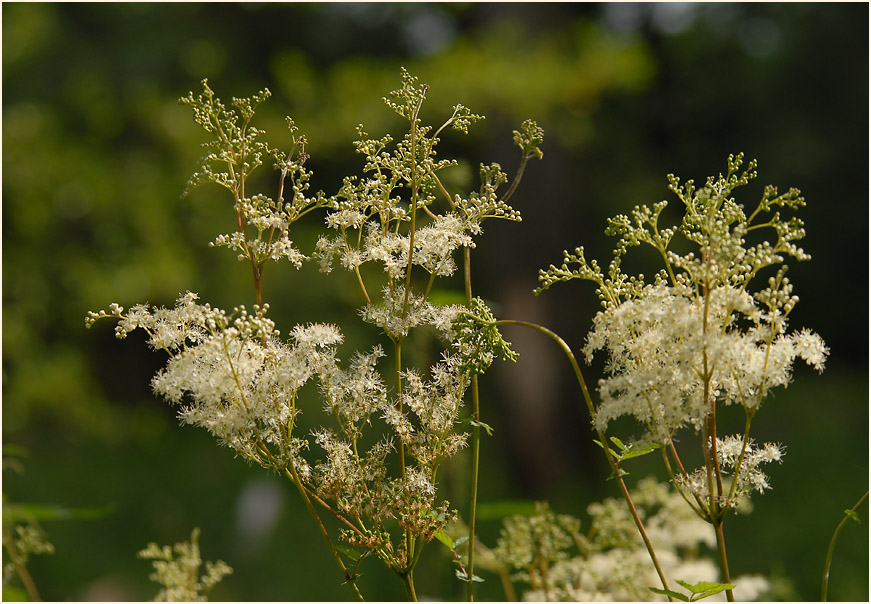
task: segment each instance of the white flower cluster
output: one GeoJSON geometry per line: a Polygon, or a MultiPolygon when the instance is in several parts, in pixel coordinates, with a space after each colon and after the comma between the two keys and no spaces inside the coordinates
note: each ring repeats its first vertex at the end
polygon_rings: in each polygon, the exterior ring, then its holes
{"type": "Polygon", "coordinates": [[[601,430],[617,417],[631,414],[645,426],[645,439],[666,444],[677,430],[687,424],[700,429],[716,402],[742,405],[752,417],[771,389],[789,384],[793,363],[799,357],[821,372],[828,351],[820,337],[808,330],[787,334],[787,317],[797,302],[782,262],[787,255],[802,261],[810,257],[793,243],[805,235],[799,218],[783,219],[777,211],[764,224],[755,221],[776,206],[795,210],[805,203],[796,189],[779,196],[775,187],[767,187],[756,210],[747,215],[731,194],[755,177],[755,161],[739,176],[743,156],[730,157],[728,175],[710,179],[698,190],[690,180],[682,186],[676,177],[669,175],[670,189],[678,195],[686,210],[680,226],[661,227],[661,216],[668,202],[634,208],[631,218],[623,214],[609,220],[607,234],[620,237],[606,276],[595,261],[587,262],[581,247],[574,254],[564,253],[564,265],[540,272],[541,291],[558,282],[578,278],[595,282],[605,310],[597,315],[584,348],[588,363],[596,350],[608,351],[607,378],[598,383],[602,401],[593,420],[601,430]],[[620,270],[622,258],[629,248],[643,244],[653,246],[665,262],[665,268],[656,275],[653,284],[646,284],[643,275],[629,277],[620,270]],[[764,227],[773,230],[777,241],[747,245],[746,234],[764,227]],[[768,279],[768,286],[752,294],[751,281],[764,269],[779,266],[776,274],[768,279]],[[667,248],[678,233],[699,250],[680,255],[667,248]]]}
{"type": "Polygon", "coordinates": [[[328,225],[341,230],[343,234],[331,238],[321,236],[316,246],[314,257],[319,261],[322,272],[328,273],[332,268],[333,257],[338,256],[343,267],[348,270],[355,270],[368,261],[380,262],[389,279],[400,280],[404,278],[409,262],[409,250],[413,248],[411,259],[413,265],[420,266],[431,275],[441,277],[453,275],[457,267],[452,254],[461,247],[474,247],[468,223],[463,223],[455,214],[451,213],[436,216],[431,223],[416,229],[412,246],[411,235],[402,235],[392,231],[386,232],[375,222],[366,223],[366,234],[361,246],[351,244],[359,238],[349,236],[346,229],[361,229],[367,215],[357,210],[341,209],[328,215],[326,219],[328,225]]]}
{"type": "Polygon", "coordinates": [[[364,455],[360,455],[355,451],[356,444],[339,438],[331,431],[323,429],[315,432],[315,440],[326,454],[326,461],[315,466],[314,483],[321,496],[335,502],[339,512],[358,518],[365,517],[382,522],[390,517],[391,500],[387,487],[389,483],[386,467],[386,458],[394,448],[388,440],[377,441],[364,455]]]}
{"type": "MultiPolygon", "coordinates": [[[[719,506],[737,508],[745,501],[752,490],[761,493],[771,488],[766,474],[759,469],[760,465],[773,462],[781,462],[784,452],[783,446],[775,443],[766,443],[759,447],[749,438],[746,445],[741,435],[716,438],[716,449],[717,457],[725,478],[731,477],[727,493],[720,497],[719,506]]],[[[688,475],[677,477],[678,485],[693,495],[704,501],[710,494],[707,472],[703,467],[688,475]]]]}
{"type": "Polygon", "coordinates": [[[110,305],[108,313],[103,309],[97,312],[89,311],[85,320],[87,327],[91,327],[99,318],[113,317],[119,319],[115,328],[116,338],[123,339],[136,328],[142,328],[149,336],[148,344],[155,350],[165,350],[171,354],[189,345],[200,342],[207,332],[225,327],[229,323],[225,312],[219,309],[213,309],[208,305],[197,305],[198,294],[188,292],[178,298],[174,309],[158,308],[152,309],[146,304],[135,305],[125,314],[124,308],[116,303],[110,305]]]}
{"type": "Polygon", "coordinates": [[[737,403],[754,413],[771,388],[789,384],[794,360],[800,358],[821,371],[827,350],[819,336],[806,330],[785,334],[786,323],[779,313],[765,313],[755,305],[753,297],[741,289],[725,286],[712,290],[707,298],[701,298],[690,286],[661,284],[645,286],[637,299],[628,300],[598,313],[583,350],[589,361],[596,350],[605,349],[609,354],[608,377],[598,382],[602,402],[597,410],[595,422],[603,430],[618,416],[633,415],[646,427],[646,438],[658,443],[667,443],[677,430],[688,423],[698,429],[710,412],[712,397],[727,405],[737,403]],[[736,328],[743,323],[750,325],[744,330],[736,328]]]}
{"type": "MultiPolygon", "coordinates": [[[[326,454],[326,461],[316,466],[314,476],[320,494],[336,502],[340,510],[354,517],[368,518],[378,524],[394,518],[418,534],[429,536],[446,522],[446,517],[434,516],[425,511],[435,509],[436,486],[433,481],[438,466],[445,459],[454,455],[465,443],[465,435],[456,431],[468,377],[453,357],[447,357],[433,367],[431,380],[425,381],[413,370],[403,371],[403,389],[398,401],[388,399],[381,380],[374,371],[374,362],[381,353],[377,350],[371,354],[359,357],[348,371],[328,369],[321,380],[329,411],[339,418],[344,438],[328,430],[319,430],[314,437],[326,454]],[[416,464],[406,464],[404,475],[394,479],[387,475],[386,456],[394,450],[393,439],[379,440],[366,452],[357,449],[361,428],[377,411],[396,437],[405,446],[416,464]]],[[[379,547],[384,546],[383,537],[378,539],[379,547]]]]}
{"type": "Polygon", "coordinates": [[[413,412],[417,418],[420,429],[406,437],[406,442],[412,455],[421,466],[433,473],[442,461],[453,456],[461,448],[465,445],[466,435],[455,431],[466,390],[469,384],[469,376],[463,369],[456,356],[446,356],[431,369],[431,381],[425,381],[413,370],[404,371],[405,384],[402,394],[403,406],[413,412]]]}
{"type": "Polygon", "coordinates": [[[244,315],[222,331],[212,334],[197,346],[171,358],[166,367],[153,380],[154,391],[182,407],[180,415],[185,422],[206,428],[221,441],[264,466],[282,469],[293,463],[302,476],[308,475],[308,465],[298,457],[300,444],[289,436],[297,412],[296,399],[299,389],[323,367],[334,364],[336,347],[342,340],[341,332],[335,326],[319,324],[295,328],[290,343],[282,343],[271,331],[258,328],[248,330],[248,316],[244,315]],[[264,449],[267,443],[275,448],[269,455],[264,449]]]}
{"type": "Polygon", "coordinates": [[[336,417],[339,421],[343,433],[347,438],[356,439],[362,435],[363,426],[368,423],[371,415],[382,410],[389,405],[386,386],[376,367],[377,361],[385,355],[379,345],[366,354],[355,353],[347,370],[340,368],[334,359],[326,359],[318,369],[325,412],[336,417]]]}
{"type": "MultiPolygon", "coordinates": [[[[225,311],[196,303],[197,294],[188,293],[180,297],[174,309],[151,309],[144,305],[135,306],[125,314],[119,305],[110,307],[111,316],[119,318],[116,334],[120,339],[136,328],[143,328],[149,335],[149,343],[153,348],[166,350],[170,355],[167,365],[152,380],[153,391],[180,408],[179,415],[185,423],[203,427],[245,457],[268,467],[280,469],[293,462],[301,474],[309,474],[308,466],[299,457],[300,442],[289,436],[297,412],[296,397],[300,388],[311,378],[334,368],[336,347],[343,339],[341,332],[333,325],[317,324],[294,327],[289,343],[282,342],[273,322],[265,316],[268,304],[251,316],[243,306],[234,310],[234,316],[227,315],[225,311]]],[[[88,316],[90,322],[110,314],[101,311],[88,316]]]]}
{"type": "Polygon", "coordinates": [[[392,288],[386,286],[383,290],[383,302],[379,304],[368,304],[359,311],[363,320],[382,328],[393,341],[405,338],[412,328],[425,325],[433,326],[447,338],[452,339],[452,329],[453,321],[462,310],[462,307],[451,305],[443,306],[431,304],[424,296],[412,293],[407,294],[404,286],[397,285],[392,288]]]}

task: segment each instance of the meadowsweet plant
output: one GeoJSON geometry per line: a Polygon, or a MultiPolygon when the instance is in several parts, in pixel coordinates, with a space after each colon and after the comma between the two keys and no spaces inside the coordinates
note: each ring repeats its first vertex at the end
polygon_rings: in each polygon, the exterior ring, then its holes
{"type": "MultiPolygon", "coordinates": [[[[781,214],[804,206],[799,190],[791,189],[782,194],[774,186],[766,186],[761,199],[751,210],[735,200],[734,192],[757,176],[755,160],[742,170],[743,156],[729,156],[726,174],[708,178],[700,188],[669,174],[669,187],[681,203],[685,215],[678,225],[664,226],[666,202],[636,207],[629,216],[619,215],[609,221],[606,233],[619,239],[606,271],[594,260],[587,261],[582,247],[564,254],[563,264],[540,271],[540,292],[559,282],[581,279],[595,282],[602,308],[594,320],[583,350],[588,363],[598,350],[607,353],[606,376],[598,382],[599,404],[590,406],[594,426],[610,460],[618,461],[659,450],[676,492],[697,515],[714,527],[723,584],[731,584],[723,527],[727,512],[737,509],[751,492],[762,493],[771,487],[765,468],[782,460],[786,449],[778,443],[759,443],[751,435],[752,422],[771,389],[789,384],[795,359],[801,359],[821,372],[828,352],[820,336],[808,330],[789,331],[788,318],[798,299],[787,276],[786,257],[806,261],[810,256],[796,244],[805,236],[802,220],[781,214]],[[663,268],[650,279],[624,274],[621,264],[630,247],[651,246],[662,260],[663,268]],[[675,438],[684,428],[694,431],[703,464],[695,470],[684,465],[675,438]],[[744,431],[733,435],[722,435],[717,422],[718,407],[736,405],[744,410],[744,431]],[[638,422],[641,432],[626,446],[619,439],[605,440],[604,433],[615,419],[628,415],[638,422]]],[[[662,574],[664,593],[674,596],[662,574]]],[[[657,559],[652,546],[647,548],[655,563],[657,559]]],[[[686,455],[686,438],[680,447],[686,455]]]]}
{"type": "Polygon", "coordinates": [[[196,293],[183,294],[172,309],[136,305],[126,311],[117,303],[87,316],[87,326],[104,317],[115,318],[117,338],[143,328],[151,347],[169,354],[167,364],[152,380],[153,391],[178,408],[182,422],[205,428],[243,458],[287,477],[296,488],[355,597],[364,599],[355,582],[359,566],[366,557],[377,558],[402,579],[408,599],[416,599],[413,575],[423,549],[456,515],[454,507],[439,494],[438,472],[442,463],[468,444],[468,427],[472,427],[473,457],[470,535],[473,539],[480,429],[477,378],[497,356],[514,359],[514,353],[491,324],[492,315],[481,300],[472,296],[470,254],[487,218],[520,221],[520,214],[508,204],[529,159],[541,156],[542,131],[529,120],[513,135],[520,152],[520,167],[511,183],[498,164],[480,166],[481,188],[466,194],[449,193],[439,175],[457,162],[437,156],[437,145],[448,128],[461,132],[483,118],[458,103],[440,128],[424,125],[420,115],[429,88],[403,69],[401,87],[383,100],[407,122],[407,131],[398,142],[389,135],[374,139],[359,126],[355,149],[365,159],[361,174],[345,178],[334,196],[308,193],[312,173],[306,169],[306,141],[289,117],[290,151],[272,149],[252,122],[257,105],[269,97],[268,89],[225,106],[204,81],[202,93],[181,99],[212,139],[204,145],[206,153],[186,189],[212,182],[230,191],[235,213],[235,231],[216,238],[211,245],[231,248],[251,270],[257,303],[250,309],[240,305],[229,312],[200,303],[196,293]],[[338,357],[344,337],[339,326],[328,324],[296,325],[285,336],[267,316],[269,304],[263,301],[262,282],[268,263],[288,261],[298,269],[306,260],[316,261],[324,274],[338,267],[350,272],[360,291],[359,319],[378,327],[385,336],[384,345],[353,353],[345,364],[338,357]],[[420,328],[438,333],[445,345],[440,358],[428,367],[407,366],[402,353],[420,328]],[[309,256],[297,249],[290,236],[293,224],[315,210],[323,210],[324,232],[309,256]],[[297,429],[297,417],[302,413],[300,391],[309,382],[317,383],[324,413],[321,426],[306,434],[297,429]],[[461,255],[467,305],[440,305],[431,300],[436,279],[452,276],[458,269],[461,255]],[[279,174],[273,197],[250,190],[250,174],[270,160],[279,174]],[[336,517],[341,530],[331,533],[321,515],[336,517]],[[463,416],[468,391],[473,402],[471,417],[463,416]]]}
{"type": "MultiPolygon", "coordinates": [[[[402,137],[370,136],[360,124],[353,146],[362,159],[361,173],[343,178],[333,195],[312,192],[306,140],[289,117],[287,149],[272,148],[253,121],[257,107],[271,95],[268,90],[224,104],[204,80],[202,93],[180,99],[209,136],[204,155],[184,192],[208,182],[228,190],[234,227],[210,244],[231,249],[251,272],[255,304],[225,311],[184,292],[172,308],[113,305],[87,315],[86,325],[111,317],[118,339],[142,328],[151,347],[168,355],[166,365],[152,380],[153,391],[178,409],[181,422],[205,428],[238,455],[292,482],[354,597],[364,599],[355,579],[366,558],[378,559],[402,581],[408,600],[417,600],[414,575],[425,546],[435,538],[450,550],[472,601],[478,568],[497,574],[509,600],[518,597],[514,584],[524,585],[523,599],[674,599],[692,601],[713,596],[753,598],[768,588],[759,576],[731,577],[724,530],[725,517],[771,487],[770,469],[783,460],[787,448],[752,434],[753,420],[772,390],[789,384],[797,358],[822,372],[829,351],[820,337],[808,329],[789,330],[788,317],[797,303],[784,261],[810,259],[799,246],[805,227],[793,214],[805,204],[798,190],[765,187],[760,201],[747,209],[734,195],[757,175],[755,161],[743,168],[743,156],[729,156],[726,172],[700,185],[668,175],[669,187],[681,203],[682,219],[668,227],[665,201],[610,219],[606,232],[618,241],[606,270],[580,248],[565,253],[562,264],[541,271],[537,294],[562,281],[594,281],[601,305],[582,350],[588,364],[598,352],[608,357],[595,402],[572,349],[555,331],[525,321],[498,319],[472,289],[472,251],[489,218],[520,222],[520,213],[509,205],[530,159],[542,158],[543,131],[530,119],[513,132],[520,164],[511,180],[498,164],[480,164],[480,186],[472,192],[449,191],[443,174],[458,164],[439,155],[438,144],[449,129],[462,133],[484,117],[457,103],[437,128],[421,118],[429,88],[403,68],[400,87],[382,100],[407,123],[402,137]],[[569,358],[591,418],[592,426],[622,497],[588,505],[589,529],[577,518],[553,513],[543,502],[530,515],[507,517],[499,540],[489,548],[475,536],[481,431],[492,432],[482,420],[478,380],[497,357],[514,362],[517,356],[498,330],[508,324],[527,326],[553,339],[569,358]],[[268,264],[287,261],[297,269],[310,260],[329,278],[350,280],[359,291],[358,319],[377,328],[384,340],[368,349],[345,353],[342,326],[316,322],[279,331],[262,296],[268,264]],[[462,506],[446,500],[439,487],[440,467],[467,445],[471,448],[470,497],[462,506]],[[622,467],[635,457],[659,453],[670,483],[643,480],[630,490],[622,467]],[[624,272],[623,261],[631,247],[650,246],[663,265],[651,278],[624,272]],[[290,234],[301,219],[319,222],[323,229],[312,250],[301,251],[290,234]],[[442,280],[462,275],[464,304],[439,304],[442,280]],[[724,432],[717,414],[725,405],[743,410],[744,428],[737,433],[724,432]],[[415,343],[440,337],[441,353],[418,364],[408,364],[415,343]],[[253,191],[251,175],[266,163],[278,174],[273,191],[253,191]],[[623,417],[636,421],[639,430],[630,437],[607,434],[623,417]],[[303,412],[315,428],[303,432],[297,419],[303,412]],[[699,553],[704,547],[716,550],[717,565],[699,553]]],[[[197,533],[175,553],[152,545],[141,554],[157,560],[166,598],[197,598],[229,571],[225,564],[207,568],[200,578],[197,533]]]]}

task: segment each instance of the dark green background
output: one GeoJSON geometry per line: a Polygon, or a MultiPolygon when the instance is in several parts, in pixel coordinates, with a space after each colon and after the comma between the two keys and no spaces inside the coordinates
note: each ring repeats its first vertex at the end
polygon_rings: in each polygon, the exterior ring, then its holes
{"type": "MultiPolygon", "coordinates": [[[[808,200],[806,249],[814,258],[789,270],[800,298],[791,323],[819,331],[833,352],[822,377],[800,366],[793,384],[765,404],[756,421],[756,436],[786,445],[785,462],[770,469],[773,491],[755,499],[755,513],[730,519],[726,532],[734,574],[761,572],[790,580],[782,598],[818,599],[824,555],[836,523],[868,487],[868,4],[176,4],[3,4],[3,441],[28,447],[24,475],[4,472],[3,494],[14,500],[93,508],[113,503],[115,512],[101,519],[44,523],[57,554],[33,560],[32,572],[46,600],[153,598],[148,563],[134,556],[148,541],[181,542],[199,525],[204,559],[225,559],[236,570],[213,594],[215,600],[347,599],[349,595],[290,485],[240,461],[201,431],[177,426],[172,410],[149,394],[149,378],[163,361],[136,337],[116,342],[109,322],[86,332],[83,316],[112,302],[168,304],[188,288],[223,308],[252,301],[249,273],[230,254],[205,244],[232,227],[232,207],[226,193],[214,186],[178,200],[205,138],[176,100],[206,77],[225,100],[269,87],[274,94],[259,116],[273,145],[283,146],[283,115],[291,114],[308,137],[315,188],[335,192],[342,177],[361,168],[350,144],[358,122],[377,137],[398,124],[379,98],[396,87],[403,64],[431,86],[423,120],[441,123],[457,101],[488,117],[467,137],[446,136],[442,148],[467,160],[455,176],[458,183],[481,162],[499,161],[510,172],[517,165],[510,132],[529,116],[546,129],[545,161],[532,163],[513,203],[525,216],[521,224],[490,224],[475,253],[474,287],[503,317],[543,322],[579,348],[597,306],[591,286],[572,282],[534,299],[537,271],[581,243],[593,257],[607,260],[611,242],[601,235],[607,216],[668,197],[666,173],[699,180],[724,169],[727,154],[740,151],[759,160],[760,177],[739,200],[753,205],[765,184],[800,187],[808,200]],[[247,537],[238,512],[245,491],[280,506],[276,525],[258,540],[247,537]]],[[[567,363],[549,343],[528,332],[505,330],[522,357],[516,366],[497,365],[483,382],[483,418],[497,430],[483,445],[481,500],[547,499],[558,512],[583,516],[587,503],[616,493],[601,455],[590,443],[589,425],[567,363]]],[[[284,333],[295,323],[316,320],[352,323],[358,301],[345,274],[324,279],[315,269],[279,266],[266,275],[265,294],[284,333]]],[[[867,506],[841,536],[831,573],[830,599],[868,600],[867,506]]],[[[430,546],[417,577],[419,596],[454,599],[461,591],[438,544],[430,546]]],[[[368,562],[360,586],[370,599],[400,599],[401,583],[368,562]]],[[[443,486],[462,513],[467,485],[464,458],[444,473],[443,486]]],[[[313,219],[294,237],[309,252],[319,226],[313,219]]],[[[630,482],[655,470],[643,460],[630,468],[630,482]]],[[[496,580],[481,585],[481,597],[502,599],[496,580]]],[[[345,354],[367,342],[351,329],[345,354]]],[[[482,522],[482,533],[492,541],[499,523],[482,522]]]]}

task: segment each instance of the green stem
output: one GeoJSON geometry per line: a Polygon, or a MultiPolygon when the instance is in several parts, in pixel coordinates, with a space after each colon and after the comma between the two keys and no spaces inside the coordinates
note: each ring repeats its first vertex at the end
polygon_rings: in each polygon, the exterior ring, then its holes
{"type": "Polygon", "coordinates": [[[417,149],[417,128],[418,114],[423,98],[414,110],[410,120],[411,124],[410,142],[411,166],[410,185],[411,191],[408,265],[405,277],[405,297],[403,306],[402,319],[404,320],[407,314],[411,285],[411,275],[414,262],[413,257],[416,227],[416,216],[420,183],[420,178],[418,174],[417,149]]]}
{"type": "Polygon", "coordinates": [[[400,575],[402,579],[405,590],[407,600],[412,602],[416,602],[417,600],[414,584],[412,571],[409,571],[400,575]]]}
{"type": "MultiPolygon", "coordinates": [[[[395,374],[396,386],[397,406],[400,414],[403,412],[402,389],[402,340],[398,339],[394,341],[395,353],[395,374]]],[[[399,436],[399,451],[400,477],[404,479],[405,475],[405,457],[404,440],[401,434],[399,436]]]]}
{"type": "MultiPolygon", "coordinates": [[[[596,431],[604,450],[613,474],[620,486],[623,497],[626,502],[638,530],[656,570],[664,589],[669,591],[667,580],[663,571],[626,485],[622,477],[622,472],[609,447],[603,430],[596,426],[596,431]]],[[[567,356],[572,366],[592,418],[596,417],[596,410],[578,363],[568,344],[558,335],[545,327],[529,322],[510,320],[494,321],[493,326],[504,325],[515,325],[529,327],[549,337],[556,342],[567,356]]],[[[672,601],[671,595],[668,601],[672,601]]]]}
{"type": "MultiPolygon", "coordinates": [[[[369,295],[358,266],[354,266],[354,271],[359,285],[364,296],[366,300],[367,304],[371,305],[371,299],[369,295]]],[[[348,243],[347,236],[343,230],[343,240],[345,247],[346,251],[350,252],[350,247],[348,243]]],[[[358,249],[359,247],[359,239],[358,241],[358,249]]]]}
{"type": "Polygon", "coordinates": [[[745,429],[743,435],[743,443],[741,452],[737,461],[734,467],[734,472],[728,497],[729,502],[734,498],[738,483],[740,474],[749,444],[749,434],[752,421],[755,412],[751,413],[750,410],[745,409],[746,413],[745,418],[745,429]]]}
{"type": "MultiPolygon", "coordinates": [[[[476,521],[476,512],[479,476],[480,448],[481,435],[480,430],[480,411],[478,381],[478,374],[473,374],[471,380],[472,413],[475,421],[473,425],[471,450],[472,458],[472,470],[469,512],[469,536],[468,565],[467,574],[468,578],[467,591],[468,602],[474,601],[474,572],[475,556],[474,552],[476,521]]],[[[467,305],[471,307],[472,300],[471,277],[471,255],[469,247],[464,247],[464,276],[467,305]]]]}
{"type": "Polygon", "coordinates": [[[524,154],[517,172],[514,179],[506,192],[499,201],[505,202],[514,194],[522,178],[530,156],[524,154]]]}
{"type": "MultiPolygon", "coordinates": [[[[850,516],[846,514],[836,528],[829,546],[826,557],[822,581],[822,588],[821,601],[827,601],[827,593],[830,569],[835,545],[841,531],[846,524],[850,516]]],[[[865,503],[869,496],[869,492],[867,489],[865,493],[850,510],[855,514],[860,507],[865,503]]]]}

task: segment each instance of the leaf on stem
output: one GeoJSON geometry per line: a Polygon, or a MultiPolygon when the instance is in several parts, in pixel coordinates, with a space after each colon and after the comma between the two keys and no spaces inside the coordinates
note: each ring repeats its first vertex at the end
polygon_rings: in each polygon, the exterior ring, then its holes
{"type": "Polygon", "coordinates": [[[478,421],[472,420],[469,422],[472,427],[479,427],[483,428],[486,432],[488,436],[492,436],[494,431],[492,427],[485,423],[478,421]]]}
{"type": "Polygon", "coordinates": [[[434,537],[452,551],[456,548],[457,544],[455,544],[449,535],[445,531],[443,527],[434,532],[434,537]]]}
{"type": "MultiPolygon", "coordinates": [[[[661,444],[655,443],[642,445],[635,443],[631,443],[626,445],[616,437],[612,436],[609,440],[620,449],[619,455],[612,449],[608,449],[618,462],[645,455],[657,449],[661,448],[661,444]]],[[[593,439],[596,444],[604,449],[605,447],[600,441],[593,439]]]]}
{"type": "MultiPolygon", "coordinates": [[[[469,582],[468,576],[463,570],[459,569],[455,569],[455,574],[461,581],[465,582],[469,582]]],[[[473,582],[484,582],[484,579],[478,576],[473,574],[471,580],[473,582]]]]}
{"type": "Polygon", "coordinates": [[[354,561],[359,561],[363,557],[363,553],[358,551],[352,547],[342,544],[334,544],[334,548],[341,553],[345,555],[349,558],[354,561]]]}
{"type": "Polygon", "coordinates": [[[689,596],[670,590],[649,587],[650,591],[663,595],[670,596],[684,602],[694,602],[711,596],[724,591],[733,589],[737,586],[733,584],[728,584],[708,582],[699,582],[693,585],[680,580],[676,582],[691,592],[689,596]]]}

